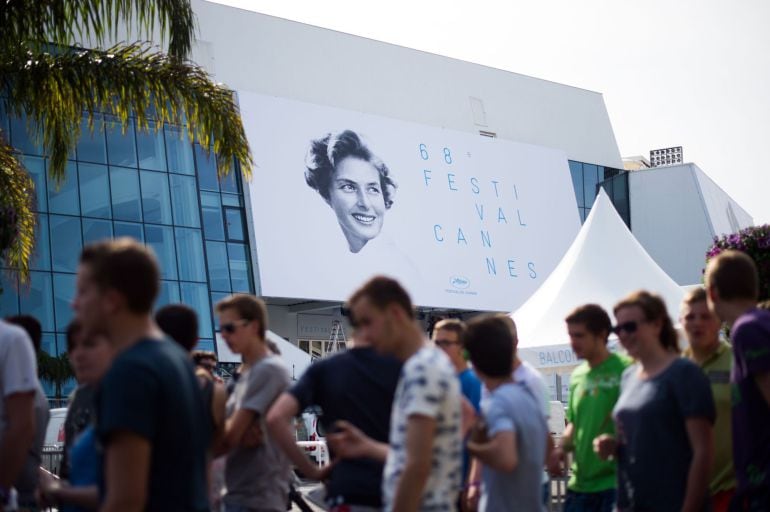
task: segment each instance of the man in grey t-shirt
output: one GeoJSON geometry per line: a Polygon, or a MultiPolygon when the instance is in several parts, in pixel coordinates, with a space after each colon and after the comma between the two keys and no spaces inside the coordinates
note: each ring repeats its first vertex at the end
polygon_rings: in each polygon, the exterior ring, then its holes
{"type": "Polygon", "coordinates": [[[488,316],[475,319],[468,323],[464,339],[464,343],[477,374],[491,394],[482,404],[482,412],[485,424],[476,427],[467,445],[469,452],[484,464],[482,476],[482,492],[479,511],[518,510],[526,512],[538,512],[542,510],[541,478],[546,449],[547,426],[540,405],[526,385],[514,381],[511,375],[513,356],[513,346],[511,330],[505,320],[499,316],[488,316]]]}
{"type": "Polygon", "coordinates": [[[271,355],[265,339],[267,320],[266,307],[260,299],[250,295],[237,294],[228,297],[219,302],[216,307],[223,337],[232,351],[241,355],[243,360],[243,371],[227,403],[227,416],[222,451],[227,453],[225,475],[226,493],[223,499],[226,512],[281,512],[286,510],[291,467],[289,461],[277,445],[266,435],[265,418],[268,410],[277,397],[289,387],[290,379],[287,370],[279,357],[271,355]]]}

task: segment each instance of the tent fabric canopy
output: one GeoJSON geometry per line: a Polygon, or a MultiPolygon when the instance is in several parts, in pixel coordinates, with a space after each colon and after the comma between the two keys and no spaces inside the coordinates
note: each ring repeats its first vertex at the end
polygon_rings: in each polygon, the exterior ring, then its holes
{"type": "Polygon", "coordinates": [[[660,268],[639,243],[618,214],[605,192],[601,190],[585,223],[559,264],[547,279],[523,305],[512,314],[517,326],[520,349],[570,345],[564,319],[574,308],[587,303],[599,304],[612,316],[612,308],[620,300],[633,291],[644,289],[659,294],[665,300],[668,311],[675,323],[684,293],[681,287],[660,268]]]}

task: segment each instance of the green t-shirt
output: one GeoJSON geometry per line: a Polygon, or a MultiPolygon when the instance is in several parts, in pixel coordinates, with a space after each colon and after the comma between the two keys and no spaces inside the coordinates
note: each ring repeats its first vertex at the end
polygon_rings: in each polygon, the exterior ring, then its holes
{"type": "Polygon", "coordinates": [[[620,393],[621,376],[626,367],[631,363],[630,359],[611,353],[606,360],[593,369],[585,362],[578,366],[573,372],[570,379],[569,400],[567,411],[567,421],[573,425],[574,458],[568,488],[576,492],[591,493],[616,488],[616,463],[612,461],[601,461],[593,450],[593,439],[604,433],[614,434],[614,424],[611,414],[620,393]]]}

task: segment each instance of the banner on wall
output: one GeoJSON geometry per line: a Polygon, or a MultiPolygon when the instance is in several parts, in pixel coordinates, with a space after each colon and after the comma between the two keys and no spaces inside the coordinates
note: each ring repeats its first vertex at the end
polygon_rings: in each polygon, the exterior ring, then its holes
{"type": "Polygon", "coordinates": [[[510,311],[519,306],[548,276],[578,233],[580,223],[566,155],[557,150],[474,135],[377,116],[247,92],[239,92],[241,114],[256,166],[249,187],[261,290],[263,296],[343,301],[366,279],[379,273],[400,279],[417,305],[475,310],[510,311]]]}

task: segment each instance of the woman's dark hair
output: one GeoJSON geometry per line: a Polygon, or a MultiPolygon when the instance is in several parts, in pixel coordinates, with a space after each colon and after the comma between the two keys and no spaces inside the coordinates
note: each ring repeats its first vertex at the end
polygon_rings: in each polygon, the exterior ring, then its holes
{"type": "Polygon", "coordinates": [[[305,179],[307,184],[314,189],[328,202],[330,201],[330,187],[332,180],[332,176],[338,164],[347,157],[355,157],[370,163],[379,173],[381,186],[385,207],[389,209],[392,205],[397,185],[390,175],[390,171],[381,159],[372,153],[355,132],[348,130],[336,134],[330,133],[322,138],[312,141],[306,159],[305,179]]]}
{"type": "Polygon", "coordinates": [[[651,322],[659,320],[661,321],[660,341],[664,348],[674,352],[679,353],[678,340],[678,336],[669,315],[664,300],[658,295],[644,290],[640,290],[630,294],[615,305],[613,311],[616,316],[619,310],[630,307],[639,307],[643,312],[646,321],[651,322]]]}

